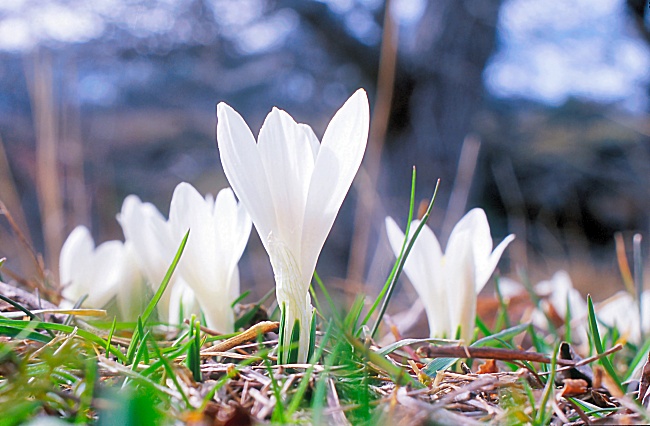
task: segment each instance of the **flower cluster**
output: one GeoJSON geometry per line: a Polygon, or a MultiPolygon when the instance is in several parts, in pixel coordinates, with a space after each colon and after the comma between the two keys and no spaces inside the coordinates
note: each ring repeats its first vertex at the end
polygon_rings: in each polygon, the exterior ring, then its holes
{"type": "Polygon", "coordinates": [[[87,296],[81,305],[92,307],[105,306],[114,296],[123,319],[134,320],[142,311],[142,305],[147,289],[157,290],[163,279],[186,232],[191,230],[184,253],[170,284],[170,291],[165,292],[158,305],[158,316],[161,321],[176,324],[184,314],[203,312],[208,326],[220,332],[232,332],[234,328],[234,316],[230,305],[239,296],[239,277],[237,264],[242,254],[251,230],[251,221],[243,207],[239,205],[230,189],[221,190],[216,198],[203,197],[189,184],[181,183],[175,189],[170,206],[170,217],[167,221],[154,205],[142,201],[132,194],[125,199],[118,219],[125,236],[125,242],[107,241],[96,248],[87,228],[78,227],[70,235],[62,248],[60,260],[60,280],[63,286],[63,306],[69,306],[87,296]]]}
{"type": "MultiPolygon", "coordinates": [[[[369,105],[365,91],[358,89],[333,116],[320,142],[309,126],[297,123],[285,112],[275,108],[269,113],[256,139],[241,116],[224,102],[218,105],[217,140],[224,172],[232,188],[220,191],[215,199],[201,196],[190,184],[180,183],[174,191],[167,220],[153,205],[131,195],[125,199],[118,220],[124,232],[126,242],[110,241],[95,248],[87,228],[78,228],[68,237],[61,254],[61,281],[64,285],[63,295],[70,305],[87,294],[84,305],[101,307],[114,297],[124,317],[133,318],[140,312],[136,302],[144,292],[157,290],[185,233],[190,230],[189,238],[170,287],[158,304],[161,321],[175,323],[188,313],[201,311],[209,327],[222,332],[233,332],[234,318],[231,304],[239,295],[238,263],[254,224],[269,257],[276,283],[276,298],[282,314],[278,359],[282,363],[307,362],[312,347],[313,313],[309,289],[319,255],[345,197],[360,166],[367,144],[369,125],[369,105]]],[[[405,271],[424,302],[432,337],[460,337],[469,344],[473,333],[477,294],[487,282],[504,250],[515,236],[509,235],[492,252],[492,241],[486,215],[481,209],[473,209],[454,228],[444,253],[431,229],[424,226],[405,265],[405,271]]],[[[405,236],[392,219],[387,217],[386,226],[391,245],[398,256],[405,236]]],[[[415,220],[412,230],[420,223],[415,220]]]]}

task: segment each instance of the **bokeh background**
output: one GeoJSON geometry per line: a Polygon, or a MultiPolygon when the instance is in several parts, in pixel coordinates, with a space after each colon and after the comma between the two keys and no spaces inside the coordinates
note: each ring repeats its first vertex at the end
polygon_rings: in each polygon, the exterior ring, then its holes
{"type": "MultiPolygon", "coordinates": [[[[524,268],[532,277],[547,278],[558,268],[568,269],[579,289],[606,296],[623,287],[615,264],[614,235],[619,231],[629,246],[634,232],[648,237],[650,202],[650,12],[646,0],[391,0],[1,0],[0,11],[0,198],[30,245],[41,254],[55,282],[59,249],[68,233],[79,223],[90,227],[97,242],[123,238],[115,217],[125,196],[133,193],[155,204],[166,215],[174,186],[188,180],[204,194],[227,186],[215,142],[215,104],[224,100],[240,112],[256,134],[269,110],[276,105],[322,134],[331,116],[359,86],[368,90],[372,111],[372,126],[367,156],[321,256],[318,271],[340,294],[376,293],[393,261],[384,237],[384,217],[391,214],[403,225],[407,217],[412,165],[417,167],[417,200],[429,199],[438,178],[442,180],[431,224],[444,242],[454,223],[472,206],[485,208],[496,240],[511,232],[518,236],[502,262],[502,273],[513,274],[524,268]]],[[[33,278],[36,274],[33,260],[5,217],[0,219],[0,257],[7,256],[6,271],[16,277],[33,278]]],[[[242,264],[243,287],[262,295],[273,286],[271,269],[255,231],[242,264]]]]}

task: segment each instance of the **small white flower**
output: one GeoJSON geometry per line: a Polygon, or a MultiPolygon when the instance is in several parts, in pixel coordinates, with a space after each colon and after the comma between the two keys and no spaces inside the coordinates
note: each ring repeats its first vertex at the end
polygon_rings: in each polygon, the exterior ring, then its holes
{"type": "Polygon", "coordinates": [[[223,333],[230,333],[234,331],[234,314],[231,305],[240,293],[239,271],[237,266],[246,246],[252,226],[250,218],[242,205],[238,204],[231,189],[227,188],[220,191],[215,200],[210,197],[203,198],[194,187],[187,183],[181,183],[175,189],[170,206],[170,225],[175,240],[182,238],[189,228],[190,234],[185,249],[179,264],[179,272],[187,286],[193,290],[206,319],[207,326],[223,333]]]}
{"type": "Polygon", "coordinates": [[[130,261],[128,254],[128,248],[120,241],[107,241],[96,247],[88,229],[83,226],[78,226],[73,230],[64,243],[60,255],[60,282],[63,287],[62,293],[63,299],[61,306],[67,308],[71,307],[85,295],[88,295],[81,306],[96,308],[104,307],[112,298],[117,296],[118,307],[124,319],[131,319],[132,306],[138,301],[142,293],[143,279],[130,261]]]}
{"type": "MultiPolygon", "coordinates": [[[[596,306],[596,315],[600,321],[611,327],[617,327],[622,337],[637,344],[642,343],[641,338],[641,329],[646,337],[650,330],[650,291],[643,291],[641,296],[642,316],[642,320],[640,320],[638,306],[637,302],[631,294],[625,291],[620,291],[596,306]]],[[[600,332],[603,333],[605,330],[601,328],[600,332]]]]}
{"type": "Polygon", "coordinates": [[[310,127],[296,122],[284,111],[274,108],[267,117],[260,131],[257,144],[249,128],[240,115],[223,102],[218,105],[217,138],[223,169],[235,193],[247,209],[270,258],[276,280],[276,296],[280,307],[284,307],[285,325],[281,347],[288,346],[295,323],[299,324],[300,332],[297,362],[306,362],[309,348],[311,318],[313,309],[308,289],[320,252],[362,160],[367,141],[369,121],[369,107],[365,91],[359,89],[333,117],[320,143],[310,127]]]}
{"type": "MultiPolygon", "coordinates": [[[[577,332],[583,342],[587,342],[587,330],[586,325],[588,309],[586,301],[578,291],[574,288],[570,277],[566,271],[560,270],[553,275],[550,280],[541,281],[535,287],[536,294],[544,298],[542,301],[542,307],[551,318],[553,317],[553,311],[562,321],[566,317],[567,311],[567,301],[571,314],[571,318],[572,326],[577,332]]],[[[541,328],[548,328],[548,321],[545,314],[535,309],[532,318],[532,323],[541,328]]]]}
{"type": "MultiPolygon", "coordinates": [[[[425,225],[418,236],[404,266],[404,271],[415,288],[424,304],[428,319],[431,337],[455,338],[460,327],[460,338],[467,344],[471,343],[475,323],[477,295],[488,281],[507,245],[514,239],[514,235],[507,236],[494,250],[488,222],[484,210],[476,208],[467,213],[456,225],[451,232],[444,255],[437,239],[431,229],[425,225]]],[[[386,217],[386,227],[390,244],[396,256],[400,253],[405,235],[392,218],[386,217]]],[[[420,223],[420,220],[414,220],[410,227],[410,239],[420,223]]]]}

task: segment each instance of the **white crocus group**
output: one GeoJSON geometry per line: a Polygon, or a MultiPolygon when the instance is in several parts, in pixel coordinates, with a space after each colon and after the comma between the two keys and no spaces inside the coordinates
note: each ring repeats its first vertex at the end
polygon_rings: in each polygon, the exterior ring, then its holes
{"type": "MultiPolygon", "coordinates": [[[[424,225],[413,246],[404,266],[404,270],[424,304],[428,319],[431,337],[461,338],[465,344],[470,345],[474,330],[477,295],[488,281],[507,245],[514,239],[514,235],[507,236],[494,250],[488,222],[484,210],[476,208],[467,213],[456,225],[450,235],[445,252],[441,250],[439,242],[430,228],[424,225]]],[[[396,256],[400,254],[405,236],[393,219],[387,216],[386,227],[390,244],[396,256]]],[[[417,220],[411,222],[409,240],[421,222],[417,220]]]]}
{"type": "Polygon", "coordinates": [[[208,197],[204,198],[188,183],[180,183],[174,192],[170,208],[170,219],[166,220],[153,204],[143,202],[135,195],[127,196],[118,217],[126,242],[108,241],[96,247],[86,227],[78,227],[70,235],[62,248],[60,260],[60,280],[62,284],[63,307],[68,307],[86,295],[83,306],[98,308],[105,307],[114,296],[124,319],[135,320],[143,311],[146,285],[154,292],[159,288],[186,232],[191,231],[185,248],[168,288],[158,303],[158,317],[162,322],[176,324],[189,314],[203,312],[207,326],[220,332],[229,333],[234,331],[234,316],[231,305],[239,295],[239,282],[238,263],[250,234],[251,222],[243,206],[239,205],[230,189],[221,190],[216,198],[208,197]]]}
{"type": "Polygon", "coordinates": [[[281,331],[280,348],[289,348],[294,330],[299,329],[298,352],[285,351],[281,353],[280,362],[306,362],[310,345],[310,327],[313,311],[308,289],[321,250],[361,162],[367,142],[369,119],[369,104],[364,90],[358,90],[331,119],[320,144],[310,126],[296,123],[288,113],[274,108],[267,117],[260,131],[257,142],[246,123],[238,113],[222,102],[218,106],[217,139],[224,171],[235,193],[249,213],[270,258],[275,277],[277,302],[283,311],[284,327],[281,331]]]}
{"type": "Polygon", "coordinates": [[[61,250],[59,262],[60,266],[60,282],[62,286],[62,297],[61,308],[70,308],[83,299],[81,306],[92,308],[100,308],[106,306],[115,296],[122,317],[129,320],[140,308],[136,302],[142,298],[144,290],[144,279],[136,265],[131,261],[132,249],[130,245],[116,240],[104,242],[96,247],[93,239],[88,229],[83,226],[78,226],[70,233],[61,250]]]}
{"type": "Polygon", "coordinates": [[[187,243],[169,288],[159,302],[159,315],[164,322],[178,323],[181,307],[186,317],[191,313],[197,313],[196,304],[202,309],[208,327],[223,333],[234,332],[234,315],[230,304],[239,296],[239,284],[238,263],[250,234],[251,222],[243,207],[238,205],[230,189],[223,189],[215,198],[209,197],[203,198],[189,183],[180,183],[175,189],[170,205],[170,217],[167,221],[152,204],[142,202],[135,196],[127,197],[118,218],[128,242],[132,242],[137,260],[154,292],[159,287],[186,232],[190,231],[187,243]]]}

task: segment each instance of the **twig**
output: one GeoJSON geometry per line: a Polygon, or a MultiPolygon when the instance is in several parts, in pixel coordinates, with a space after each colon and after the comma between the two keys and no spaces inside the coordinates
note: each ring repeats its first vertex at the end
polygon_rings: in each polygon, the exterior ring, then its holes
{"type": "MultiPolygon", "coordinates": [[[[418,348],[423,356],[428,358],[441,357],[469,358],[488,359],[494,359],[508,361],[522,360],[527,361],[545,363],[551,363],[551,359],[547,356],[540,353],[516,350],[497,348],[479,348],[463,346],[429,346],[418,348]]],[[[557,364],[574,367],[578,361],[570,360],[557,359],[557,364]]]]}
{"type": "Polygon", "coordinates": [[[204,352],[225,352],[253,339],[260,335],[277,330],[279,327],[279,322],[264,321],[253,326],[241,333],[228,339],[218,343],[208,349],[201,352],[202,356],[204,352]]]}
{"type": "Polygon", "coordinates": [[[10,212],[2,201],[0,201],[0,215],[5,216],[12,230],[21,243],[27,250],[35,265],[39,274],[39,278],[45,280],[45,275],[44,266],[41,259],[34,250],[29,241],[25,235],[20,228],[10,212]]]}
{"type": "MultiPolygon", "coordinates": [[[[619,343],[600,354],[596,355],[576,361],[574,365],[569,365],[556,369],[557,372],[568,370],[577,367],[589,364],[598,360],[603,357],[607,356],[615,352],[619,351],[623,349],[623,345],[619,343]]],[[[550,372],[543,372],[538,375],[546,375],[550,374],[550,372]]],[[[558,364],[561,364],[560,359],[558,359],[558,364]]]]}

